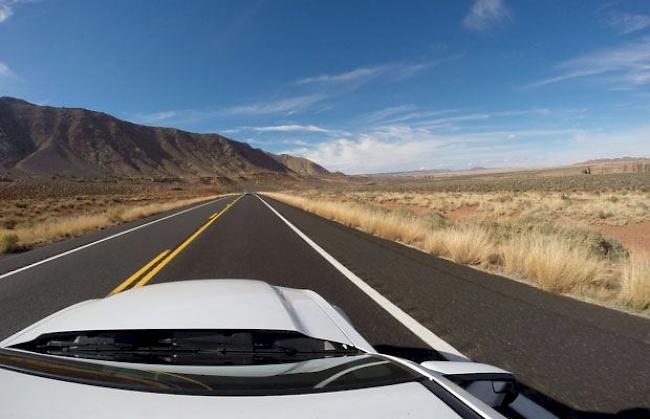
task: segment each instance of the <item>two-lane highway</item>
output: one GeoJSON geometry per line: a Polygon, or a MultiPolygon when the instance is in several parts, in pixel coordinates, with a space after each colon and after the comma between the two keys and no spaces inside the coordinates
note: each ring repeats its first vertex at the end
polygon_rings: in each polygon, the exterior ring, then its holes
{"type": "Polygon", "coordinates": [[[50,314],[75,303],[89,299],[105,297],[122,282],[140,268],[143,264],[166,249],[174,248],[204,223],[211,214],[222,209],[236,197],[227,196],[189,210],[160,215],[86,236],[20,254],[0,257],[0,337],[5,337],[50,314]]]}
{"type": "Polygon", "coordinates": [[[650,321],[546,293],[525,285],[441,260],[398,244],[378,239],[263,197],[272,208],[254,195],[226,197],[174,216],[163,215],[139,222],[139,229],[122,234],[135,226],[125,226],[74,242],[62,243],[24,254],[0,259],[0,338],[7,335],[59,309],[90,298],[98,298],[134,287],[163,282],[207,278],[241,278],[258,279],[282,286],[313,289],[344,310],[361,333],[380,349],[421,360],[440,356],[424,342],[432,342],[416,328],[425,326],[472,358],[513,370],[525,383],[564,404],[584,411],[609,412],[648,406],[650,390],[650,321]],[[8,275],[11,270],[94,241],[105,240],[30,268],[8,275]],[[382,295],[373,299],[345,274],[346,270],[382,295]],[[324,255],[307,242],[305,238],[322,248],[324,255]]]}

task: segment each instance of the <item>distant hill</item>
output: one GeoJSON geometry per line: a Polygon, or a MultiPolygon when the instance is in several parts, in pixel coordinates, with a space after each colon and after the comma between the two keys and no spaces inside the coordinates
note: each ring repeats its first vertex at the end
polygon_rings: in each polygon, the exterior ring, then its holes
{"type": "Polygon", "coordinates": [[[328,170],[308,159],[301,157],[292,156],[287,154],[281,154],[279,155],[271,154],[276,160],[291,170],[301,175],[319,177],[328,177],[332,175],[328,170]]]}
{"type": "Polygon", "coordinates": [[[575,164],[574,166],[578,166],[584,168],[588,168],[594,173],[650,173],[650,158],[640,157],[622,157],[620,158],[607,158],[590,160],[575,164]]]}
{"type": "Polygon", "coordinates": [[[644,157],[633,157],[625,156],[627,157],[613,158],[606,158],[589,160],[582,162],[574,164],[576,165],[595,164],[608,163],[618,163],[633,162],[642,161],[649,162],[650,158],[644,157]]]}
{"type": "Polygon", "coordinates": [[[75,108],[40,106],[15,98],[0,97],[0,172],[16,177],[70,176],[84,178],[190,178],[213,177],[233,178],[249,175],[260,176],[269,175],[285,177],[327,176],[329,171],[306,159],[286,155],[275,156],[244,143],[232,140],[217,134],[196,134],[172,128],[149,127],[124,121],[104,113],[75,108]]]}

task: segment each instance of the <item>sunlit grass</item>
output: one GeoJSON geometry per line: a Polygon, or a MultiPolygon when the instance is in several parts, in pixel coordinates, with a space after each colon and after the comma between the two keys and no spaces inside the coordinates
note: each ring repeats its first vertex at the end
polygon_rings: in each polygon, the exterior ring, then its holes
{"type": "Polygon", "coordinates": [[[125,205],[119,206],[110,206],[102,212],[72,216],[52,217],[45,221],[34,223],[30,225],[20,225],[9,230],[0,230],[0,253],[9,252],[21,248],[29,247],[40,243],[49,242],[75,236],[86,232],[103,228],[123,222],[130,221],[201,202],[216,198],[216,195],[184,199],[176,199],[166,202],[129,206],[125,205]]]}

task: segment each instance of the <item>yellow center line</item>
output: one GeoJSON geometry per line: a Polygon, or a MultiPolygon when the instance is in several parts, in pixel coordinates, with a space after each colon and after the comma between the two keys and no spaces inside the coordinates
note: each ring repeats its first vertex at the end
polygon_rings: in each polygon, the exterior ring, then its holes
{"type": "Polygon", "coordinates": [[[216,212],[212,214],[208,219],[208,220],[212,220],[214,218],[218,215],[218,212],[216,212]]]}
{"type": "Polygon", "coordinates": [[[218,212],[216,216],[208,221],[166,257],[134,285],[132,289],[138,288],[143,286],[147,283],[175,257],[204,231],[230,208],[236,204],[244,195],[243,194],[218,212]]]}
{"type": "Polygon", "coordinates": [[[124,281],[117,287],[111,291],[110,295],[116,294],[122,291],[149,269],[170,252],[170,250],[168,249],[162,252],[152,260],[141,268],[136,272],[124,281]]]}

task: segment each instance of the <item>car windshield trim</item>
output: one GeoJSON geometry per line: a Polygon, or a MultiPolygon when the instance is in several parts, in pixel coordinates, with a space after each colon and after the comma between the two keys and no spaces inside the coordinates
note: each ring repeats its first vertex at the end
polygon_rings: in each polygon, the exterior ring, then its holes
{"type": "Polygon", "coordinates": [[[11,346],[13,348],[36,353],[78,358],[147,364],[202,365],[251,365],[290,362],[327,357],[355,355],[364,353],[356,347],[342,343],[310,337],[294,331],[259,330],[239,329],[129,329],[125,330],[101,330],[54,332],[41,335],[31,341],[11,346]]]}
{"type": "Polygon", "coordinates": [[[316,359],[286,364],[286,372],[274,375],[243,375],[239,376],[191,373],[165,372],[160,364],[148,371],[145,364],[136,368],[128,363],[119,365],[90,362],[78,359],[26,352],[21,350],[0,349],[0,368],[26,374],[63,381],[126,390],[182,395],[209,396],[260,396],[309,394],[369,388],[421,381],[426,378],[416,371],[378,355],[368,354],[316,359]]]}

